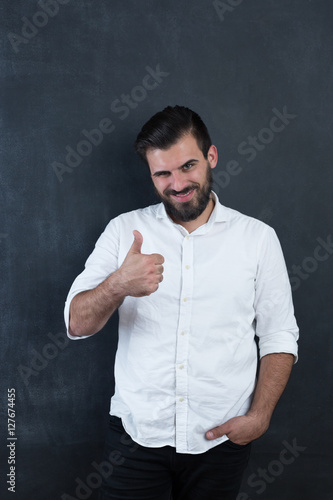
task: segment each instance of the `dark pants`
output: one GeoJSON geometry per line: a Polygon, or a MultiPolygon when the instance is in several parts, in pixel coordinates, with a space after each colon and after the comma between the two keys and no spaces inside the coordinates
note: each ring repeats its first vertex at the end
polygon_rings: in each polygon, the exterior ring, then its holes
{"type": "Polygon", "coordinates": [[[119,417],[111,416],[105,447],[103,462],[104,466],[103,483],[100,490],[100,500],[112,499],[117,500],[125,499],[130,500],[235,500],[240,487],[243,473],[248,463],[251,445],[241,446],[227,441],[204,453],[195,455],[176,453],[175,448],[168,446],[157,448],[144,447],[135,443],[125,431],[119,417]]]}

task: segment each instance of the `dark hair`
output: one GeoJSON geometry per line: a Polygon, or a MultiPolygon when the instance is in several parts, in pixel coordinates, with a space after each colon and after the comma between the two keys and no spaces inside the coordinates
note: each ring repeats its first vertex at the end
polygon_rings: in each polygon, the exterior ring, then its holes
{"type": "Polygon", "coordinates": [[[207,159],[208,151],[212,143],[206,126],[198,114],[186,107],[177,105],[173,107],[169,106],[152,116],[143,126],[137,137],[134,146],[135,150],[141,158],[147,163],[147,159],[146,154],[148,149],[159,149],[166,150],[175,144],[179,139],[188,134],[192,134],[195,138],[199,147],[202,152],[204,157],[207,159]]]}

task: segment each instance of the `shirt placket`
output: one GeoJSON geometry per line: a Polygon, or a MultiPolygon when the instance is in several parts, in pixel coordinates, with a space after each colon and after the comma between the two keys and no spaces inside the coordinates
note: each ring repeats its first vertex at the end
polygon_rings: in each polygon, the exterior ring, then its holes
{"type": "Polygon", "coordinates": [[[177,335],[176,366],[176,450],[179,452],[187,452],[187,433],[188,411],[188,361],[189,341],[193,295],[193,237],[186,235],[183,240],[182,251],[182,281],[180,301],[180,311],[177,335]]]}

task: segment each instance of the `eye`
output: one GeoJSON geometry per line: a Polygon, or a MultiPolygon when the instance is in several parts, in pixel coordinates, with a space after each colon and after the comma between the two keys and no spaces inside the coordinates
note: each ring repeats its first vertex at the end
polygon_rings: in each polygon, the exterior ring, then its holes
{"type": "Polygon", "coordinates": [[[153,173],[153,177],[166,177],[171,173],[167,171],[161,171],[160,172],[156,172],[154,175],[153,173]]]}
{"type": "Polygon", "coordinates": [[[183,170],[188,171],[186,170],[190,170],[193,166],[193,163],[188,163],[183,166],[183,170]]]}

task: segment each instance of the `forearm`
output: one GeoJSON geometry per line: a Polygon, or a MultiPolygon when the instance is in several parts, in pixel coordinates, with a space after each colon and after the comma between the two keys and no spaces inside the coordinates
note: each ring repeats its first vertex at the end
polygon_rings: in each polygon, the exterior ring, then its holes
{"type": "Polygon", "coordinates": [[[87,336],[92,335],[101,330],[123,301],[125,297],[123,290],[119,283],[118,272],[116,271],[94,289],[81,292],[74,297],[71,302],[70,308],[69,329],[69,333],[74,336],[87,336]]]}
{"type": "Polygon", "coordinates": [[[284,353],[273,353],[265,356],[261,359],[260,363],[258,379],[251,406],[247,414],[256,417],[266,423],[268,427],[270,421],[274,410],[288,382],[294,361],[294,357],[292,354],[284,353]]]}
{"type": "Polygon", "coordinates": [[[226,434],[230,440],[241,445],[245,445],[261,436],[267,431],[273,412],[278,401],[281,396],[289,378],[294,360],[293,355],[285,353],[267,354],[261,359],[258,380],[253,399],[252,404],[246,415],[234,417],[221,425],[212,429],[205,434],[208,439],[215,439],[226,434]]]}
{"type": "Polygon", "coordinates": [[[149,255],[141,254],[141,249],[143,238],[139,231],[133,230],[134,240],[120,268],[113,273],[94,289],[78,293],[72,300],[70,307],[69,333],[74,336],[88,336],[98,332],[102,329],[111,316],[122,303],[126,296],[141,297],[147,296],[156,291],[163,278],[163,265],[164,259],[162,255],[158,254],[151,254],[149,255]]]}

